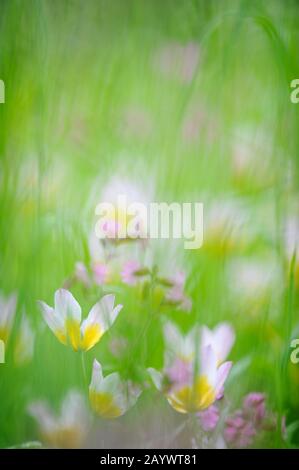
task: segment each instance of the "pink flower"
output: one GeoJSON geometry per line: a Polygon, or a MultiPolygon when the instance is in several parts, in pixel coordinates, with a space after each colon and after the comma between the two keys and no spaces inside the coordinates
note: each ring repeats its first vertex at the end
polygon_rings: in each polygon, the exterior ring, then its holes
{"type": "Polygon", "coordinates": [[[238,410],[230,417],[226,421],[224,435],[226,442],[232,447],[247,447],[253,444],[255,440],[261,436],[266,432],[275,432],[280,424],[282,436],[284,439],[285,425],[285,419],[283,417],[279,425],[277,414],[271,411],[266,409],[266,398],[265,394],[257,392],[252,392],[244,397],[242,409],[238,410]]]}
{"type": "Polygon", "coordinates": [[[75,267],[75,276],[77,280],[87,287],[90,287],[91,283],[91,282],[87,268],[83,262],[76,262],[75,267]]]}
{"type": "Polygon", "coordinates": [[[245,396],[243,403],[243,407],[244,413],[252,419],[253,423],[256,427],[260,427],[262,424],[266,414],[265,397],[264,393],[253,392],[245,396]]]}
{"type": "Polygon", "coordinates": [[[197,413],[198,418],[199,416],[201,426],[204,431],[207,432],[213,431],[216,427],[219,420],[219,411],[217,406],[215,405],[211,405],[210,407],[203,411],[197,413]]]}
{"type": "Polygon", "coordinates": [[[95,283],[99,285],[105,284],[107,281],[109,273],[109,269],[107,265],[103,263],[97,263],[92,266],[92,269],[95,283]]]}
{"type": "Polygon", "coordinates": [[[180,302],[183,293],[183,289],[185,284],[186,275],[183,271],[179,271],[174,274],[174,276],[170,278],[170,280],[173,284],[173,285],[170,289],[167,295],[167,298],[176,302],[180,302]]]}
{"type": "Polygon", "coordinates": [[[126,284],[131,285],[135,285],[138,281],[138,277],[135,276],[135,272],[139,270],[140,266],[138,262],[133,260],[130,260],[125,263],[123,267],[121,274],[122,281],[126,284]]]}
{"type": "Polygon", "coordinates": [[[192,303],[191,299],[186,296],[184,292],[185,283],[186,277],[185,273],[182,271],[177,271],[174,276],[169,279],[172,284],[172,286],[168,291],[166,295],[166,299],[177,304],[179,304],[182,309],[186,311],[190,311],[192,307],[192,303]]]}
{"type": "Polygon", "coordinates": [[[253,442],[253,438],[255,437],[256,433],[253,423],[245,418],[242,411],[240,409],[234,413],[234,415],[226,420],[226,426],[224,432],[225,441],[233,447],[244,448],[250,446],[253,442]]]}

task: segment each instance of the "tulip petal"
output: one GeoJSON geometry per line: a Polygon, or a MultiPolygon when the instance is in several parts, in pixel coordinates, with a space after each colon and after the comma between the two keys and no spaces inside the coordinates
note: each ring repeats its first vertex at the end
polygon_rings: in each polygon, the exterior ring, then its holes
{"type": "Polygon", "coordinates": [[[122,415],[123,411],[116,398],[120,390],[118,390],[121,386],[121,381],[118,373],[111,374],[104,378],[102,372],[102,365],[96,360],[94,359],[91,383],[89,389],[89,397],[91,405],[96,414],[108,419],[116,418],[122,415]]]}
{"type": "Polygon", "coordinates": [[[47,403],[42,400],[39,400],[32,403],[28,406],[28,411],[29,415],[33,417],[37,422],[41,430],[42,434],[47,435],[52,433],[56,428],[55,418],[52,412],[47,403]]]}
{"type": "Polygon", "coordinates": [[[64,427],[69,428],[73,428],[79,423],[82,431],[87,428],[89,421],[89,416],[87,412],[86,407],[85,400],[82,394],[76,390],[71,389],[67,394],[64,399],[61,406],[61,410],[60,421],[64,427]]]}
{"type": "Polygon", "coordinates": [[[132,387],[128,382],[122,380],[119,374],[115,372],[105,377],[103,377],[101,364],[98,361],[94,360],[91,384],[89,388],[89,396],[91,405],[95,412],[102,417],[109,419],[115,418],[122,415],[132,406],[136,403],[137,399],[141,392],[141,390],[136,387],[132,387]]]}
{"type": "Polygon", "coordinates": [[[177,357],[189,360],[193,358],[195,352],[196,346],[196,341],[197,327],[193,328],[187,335],[182,334],[176,326],[171,322],[169,321],[164,324],[165,357],[165,367],[169,367],[177,357]]]}
{"type": "Polygon", "coordinates": [[[201,349],[200,370],[200,375],[206,377],[210,385],[213,387],[216,385],[217,373],[217,358],[214,350],[211,345],[205,347],[201,349]]]}
{"type": "Polygon", "coordinates": [[[235,339],[235,334],[232,326],[227,323],[221,323],[212,330],[205,326],[202,329],[201,343],[202,347],[206,346],[211,345],[215,351],[217,356],[218,364],[224,361],[228,355],[234,343],[235,339]]]}
{"type": "Polygon", "coordinates": [[[235,333],[231,325],[227,323],[220,323],[214,330],[215,337],[215,341],[219,349],[219,354],[221,362],[222,361],[224,361],[230,352],[235,341],[235,333]]]}
{"type": "Polygon", "coordinates": [[[67,344],[67,340],[65,326],[63,319],[58,315],[57,314],[54,309],[42,301],[38,301],[38,305],[40,306],[42,315],[45,321],[50,329],[63,344],[67,344]]]}
{"type": "Polygon", "coordinates": [[[220,366],[217,371],[216,386],[215,388],[217,397],[219,393],[221,393],[222,390],[225,382],[227,378],[229,373],[232,366],[232,362],[228,361],[227,361],[220,366]]]}
{"type": "Polygon", "coordinates": [[[89,313],[88,317],[83,321],[81,326],[82,344],[81,348],[87,350],[92,347],[97,343],[108,328],[113,324],[122,308],[122,305],[118,305],[113,309],[115,297],[114,295],[106,295],[98,302],[93,306],[89,313]]]}
{"type": "Polygon", "coordinates": [[[81,308],[79,304],[73,296],[68,290],[64,289],[58,289],[55,293],[55,310],[57,314],[65,320],[70,318],[72,319],[80,324],[81,320],[81,308]]]}
{"type": "Polygon", "coordinates": [[[102,382],[104,378],[103,379],[102,367],[100,363],[95,359],[94,359],[92,372],[92,376],[91,380],[90,387],[91,388],[95,390],[99,390],[102,382]]]}

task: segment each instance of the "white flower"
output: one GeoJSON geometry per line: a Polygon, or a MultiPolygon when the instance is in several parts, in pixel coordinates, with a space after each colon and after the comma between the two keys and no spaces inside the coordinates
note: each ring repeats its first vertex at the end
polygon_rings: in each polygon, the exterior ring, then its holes
{"type": "Polygon", "coordinates": [[[51,409],[45,401],[38,401],[31,403],[28,407],[28,413],[37,421],[42,440],[51,447],[70,448],[80,447],[87,433],[89,425],[90,419],[83,396],[75,390],[71,390],[63,400],[59,415],[56,415],[51,409]]]}
{"type": "Polygon", "coordinates": [[[93,347],[102,337],[105,332],[109,329],[116,319],[123,305],[118,305],[114,307],[115,296],[110,294],[105,296],[93,306],[85,320],[81,324],[81,307],[69,291],[64,289],[60,289],[55,292],[55,304],[54,309],[41,301],[39,303],[44,319],[57,338],[64,344],[70,344],[75,351],[86,351],[93,347]]]}
{"type": "Polygon", "coordinates": [[[126,381],[122,380],[119,374],[115,372],[105,377],[103,376],[101,364],[95,359],[93,365],[92,377],[89,389],[89,396],[91,405],[96,414],[104,418],[109,419],[115,418],[121,416],[136,403],[141,391],[138,387],[133,387],[131,383],[126,381]]]}
{"type": "MultiPolygon", "coordinates": [[[[155,385],[158,389],[164,393],[169,403],[175,410],[181,413],[197,412],[205,409],[212,405],[223,393],[223,387],[232,365],[232,362],[226,362],[220,365],[216,352],[211,344],[197,344],[197,339],[200,339],[198,329],[194,328],[188,335],[182,335],[176,327],[172,324],[168,322],[164,331],[166,352],[165,353],[165,364],[163,374],[152,368],[148,369],[155,385]]],[[[216,347],[219,350],[224,349],[224,347],[217,343],[216,347]]]]}

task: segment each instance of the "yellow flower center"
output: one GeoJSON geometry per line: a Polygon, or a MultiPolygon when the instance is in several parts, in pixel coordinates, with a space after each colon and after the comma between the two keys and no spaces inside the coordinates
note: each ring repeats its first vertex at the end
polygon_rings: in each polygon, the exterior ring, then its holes
{"type": "Polygon", "coordinates": [[[80,349],[86,351],[90,349],[99,341],[103,334],[102,330],[98,324],[92,324],[86,328],[82,340],[81,338],[80,349]]]}
{"type": "Polygon", "coordinates": [[[4,327],[0,327],[0,340],[1,340],[6,344],[8,340],[9,333],[8,329],[4,327]]]}
{"type": "Polygon", "coordinates": [[[81,339],[80,324],[76,321],[69,317],[66,321],[66,327],[67,337],[69,342],[75,351],[77,351],[80,349],[81,339]]]}
{"type": "Polygon", "coordinates": [[[63,427],[60,429],[58,429],[50,433],[42,433],[41,437],[43,441],[47,443],[50,447],[63,448],[71,449],[80,447],[83,435],[80,430],[74,427],[63,427]]]}
{"type": "Polygon", "coordinates": [[[216,397],[215,392],[213,388],[209,383],[206,376],[203,375],[197,378],[193,386],[185,386],[181,388],[167,397],[170,404],[175,410],[181,413],[195,412],[200,411],[207,408],[215,401],[216,397]]]}
{"type": "MultiPolygon", "coordinates": [[[[71,318],[66,320],[66,335],[59,337],[60,341],[66,343],[65,336],[69,343],[75,351],[86,351],[90,349],[99,341],[103,334],[103,332],[98,324],[92,324],[88,326],[85,330],[84,335],[81,335],[80,324],[71,318]]],[[[59,336],[56,334],[57,338],[59,336]]]]}
{"type": "Polygon", "coordinates": [[[121,416],[122,412],[119,406],[116,405],[111,394],[102,392],[97,392],[93,390],[90,390],[89,393],[90,402],[92,407],[97,414],[105,418],[112,419],[121,416]]]}

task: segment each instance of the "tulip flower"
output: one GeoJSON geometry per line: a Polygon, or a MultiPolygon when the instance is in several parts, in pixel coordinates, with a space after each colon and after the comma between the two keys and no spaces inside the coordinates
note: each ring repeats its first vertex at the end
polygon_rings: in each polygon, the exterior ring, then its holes
{"type": "Polygon", "coordinates": [[[105,377],[103,376],[101,363],[94,359],[91,383],[89,387],[89,397],[91,405],[96,414],[107,419],[112,419],[123,415],[135,404],[141,392],[140,388],[133,387],[131,383],[122,380],[119,374],[115,372],[105,377]]]}
{"type": "Polygon", "coordinates": [[[31,403],[28,407],[28,412],[37,422],[42,441],[50,447],[67,448],[76,448],[81,446],[87,433],[90,421],[90,417],[83,396],[75,390],[70,390],[62,403],[60,414],[56,415],[51,409],[45,401],[38,401],[31,403]]]}
{"type": "Polygon", "coordinates": [[[181,413],[185,413],[196,412],[204,410],[211,406],[218,398],[222,390],[232,364],[231,362],[226,362],[220,365],[217,356],[212,344],[196,346],[196,337],[199,336],[196,329],[192,330],[188,335],[183,336],[173,324],[168,323],[165,328],[165,340],[166,344],[165,363],[164,373],[161,373],[152,368],[148,369],[155,385],[158,389],[164,393],[171,406],[177,411],[181,413]]]}
{"type": "Polygon", "coordinates": [[[15,316],[16,311],[17,297],[15,293],[13,293],[6,298],[0,294],[0,339],[6,344],[9,338],[13,324],[15,316]]]}
{"type": "Polygon", "coordinates": [[[107,184],[103,190],[101,201],[97,206],[95,212],[100,216],[95,227],[95,231],[98,238],[112,240],[121,238],[123,241],[134,240],[137,238],[145,238],[147,235],[147,219],[145,211],[135,206],[134,213],[134,217],[129,210],[132,204],[139,203],[144,207],[151,200],[145,192],[143,188],[121,176],[115,175],[107,184]]]}
{"type": "Polygon", "coordinates": [[[219,364],[221,364],[227,357],[230,352],[233,345],[235,341],[235,334],[233,328],[229,324],[225,323],[219,324],[212,330],[205,326],[202,329],[202,334],[201,343],[202,347],[204,346],[211,345],[216,354],[219,364]]]}
{"type": "Polygon", "coordinates": [[[92,307],[86,319],[81,323],[81,307],[70,292],[64,289],[60,289],[55,292],[55,304],[53,308],[41,301],[39,303],[43,317],[49,327],[62,344],[70,344],[75,351],[86,351],[92,348],[101,339],[103,335],[115,321],[123,305],[118,305],[114,307],[115,296],[110,294],[105,296],[92,307]]]}

